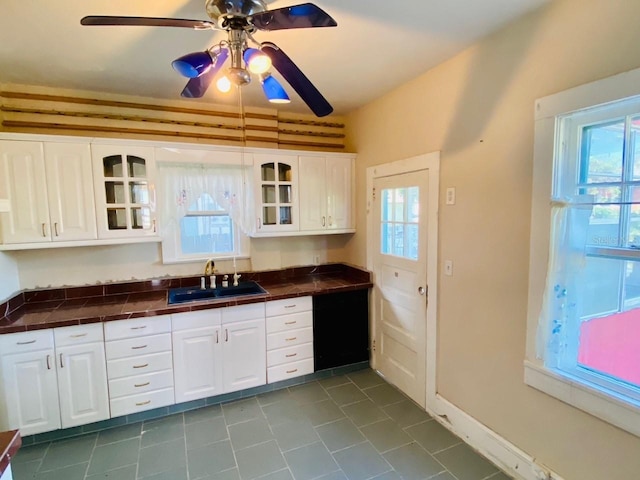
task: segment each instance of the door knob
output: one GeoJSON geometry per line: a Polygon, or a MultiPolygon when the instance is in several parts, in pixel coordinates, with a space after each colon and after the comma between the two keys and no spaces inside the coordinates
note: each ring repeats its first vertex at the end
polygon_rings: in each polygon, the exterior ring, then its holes
{"type": "Polygon", "coordinates": [[[421,295],[425,295],[426,291],[425,287],[420,286],[418,289],[418,293],[421,295]]]}

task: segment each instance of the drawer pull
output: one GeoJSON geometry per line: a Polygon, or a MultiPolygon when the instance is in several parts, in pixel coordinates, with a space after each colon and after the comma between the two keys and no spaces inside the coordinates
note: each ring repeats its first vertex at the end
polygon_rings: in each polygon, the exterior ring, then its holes
{"type": "Polygon", "coordinates": [[[294,373],[298,371],[297,367],[296,369],[291,370],[287,370],[286,372],[287,374],[294,373]]]}
{"type": "Polygon", "coordinates": [[[289,322],[285,322],[285,325],[293,325],[297,323],[297,321],[293,321],[289,322]]]}
{"type": "Polygon", "coordinates": [[[60,363],[60,367],[63,368],[64,368],[63,359],[63,355],[61,352],[59,355],[60,363]]]}
{"type": "Polygon", "coordinates": [[[297,337],[292,337],[290,338],[286,338],[285,341],[293,341],[297,339],[297,337]]]}
{"type": "Polygon", "coordinates": [[[139,384],[134,384],[134,387],[137,388],[138,388],[150,385],[150,382],[145,382],[147,383],[139,384]]]}
{"type": "Polygon", "coordinates": [[[131,330],[139,330],[147,328],[146,324],[141,326],[135,327],[131,327],[131,330]]]}
{"type": "Polygon", "coordinates": [[[32,344],[36,342],[35,338],[34,340],[27,341],[23,342],[16,342],[17,345],[25,345],[32,344]]]}
{"type": "Polygon", "coordinates": [[[147,362],[146,364],[140,365],[134,365],[133,368],[136,369],[148,367],[149,365],[147,362]]]}
{"type": "Polygon", "coordinates": [[[140,346],[136,346],[130,348],[135,350],[147,348],[148,345],[144,345],[140,346]]]}
{"type": "Polygon", "coordinates": [[[137,401],[136,406],[142,406],[147,405],[151,403],[151,400],[148,400],[144,402],[138,402],[137,401]]]}
{"type": "Polygon", "coordinates": [[[291,304],[293,305],[287,305],[284,307],[285,309],[294,308],[298,305],[294,304],[291,304]]]}
{"type": "Polygon", "coordinates": [[[297,356],[297,353],[292,353],[294,354],[288,354],[284,356],[287,358],[289,358],[297,356]]]}
{"type": "Polygon", "coordinates": [[[50,359],[50,355],[47,355],[46,358],[47,369],[50,370],[51,370],[50,359]]]}
{"type": "Polygon", "coordinates": [[[82,333],[84,334],[75,334],[70,336],[70,338],[80,338],[85,337],[89,334],[86,333],[82,333]]]}

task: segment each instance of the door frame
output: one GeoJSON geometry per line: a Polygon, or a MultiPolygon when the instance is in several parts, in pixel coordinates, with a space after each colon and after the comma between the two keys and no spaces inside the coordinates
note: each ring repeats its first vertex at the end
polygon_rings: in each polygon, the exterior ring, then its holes
{"type": "MultiPolygon", "coordinates": [[[[438,251],[439,174],[441,152],[437,151],[389,163],[369,167],[366,171],[366,234],[368,239],[372,239],[376,232],[377,223],[373,217],[373,185],[376,178],[398,175],[423,170],[429,170],[429,180],[427,210],[427,216],[429,224],[427,235],[427,274],[428,298],[426,313],[426,401],[427,409],[435,409],[436,400],[436,371],[437,347],[438,251]]],[[[376,290],[374,287],[370,301],[371,318],[370,323],[371,340],[375,339],[379,313],[376,308],[376,290]]],[[[366,259],[368,271],[374,272],[374,253],[372,249],[373,242],[367,242],[366,259]]],[[[377,353],[372,349],[372,368],[376,369],[376,361],[377,353]]],[[[373,273],[373,284],[377,282],[373,273]]]]}

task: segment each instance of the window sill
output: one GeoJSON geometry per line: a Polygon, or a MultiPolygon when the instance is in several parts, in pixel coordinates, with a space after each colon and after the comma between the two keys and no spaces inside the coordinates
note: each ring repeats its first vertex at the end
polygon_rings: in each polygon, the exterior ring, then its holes
{"type": "Polygon", "coordinates": [[[623,399],[613,393],[609,395],[589,385],[583,381],[550,370],[541,365],[525,360],[524,365],[524,382],[528,385],[607,422],[621,429],[640,437],[640,403],[633,403],[627,399],[623,399]]]}

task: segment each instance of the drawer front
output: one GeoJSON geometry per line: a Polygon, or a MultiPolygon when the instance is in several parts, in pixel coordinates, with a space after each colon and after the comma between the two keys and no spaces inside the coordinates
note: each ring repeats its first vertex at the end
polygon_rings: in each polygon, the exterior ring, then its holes
{"type": "Polygon", "coordinates": [[[150,373],[136,376],[117,379],[109,381],[109,395],[111,399],[154,391],[155,390],[161,390],[173,387],[173,370],[165,370],[165,371],[150,373]]]}
{"type": "Polygon", "coordinates": [[[272,317],[267,317],[266,324],[267,334],[272,333],[308,327],[313,327],[313,315],[311,311],[305,311],[307,312],[302,312],[272,317]]]}
{"type": "Polygon", "coordinates": [[[144,355],[166,351],[171,351],[171,333],[164,334],[107,342],[105,343],[107,361],[108,360],[133,356],[144,355]]]}
{"type": "Polygon", "coordinates": [[[243,321],[247,320],[264,319],[265,313],[265,305],[263,301],[258,303],[222,308],[222,323],[229,323],[243,321]]]}
{"type": "Polygon", "coordinates": [[[267,373],[267,382],[272,383],[297,377],[304,375],[313,373],[314,369],[314,362],[313,358],[308,359],[268,368],[267,373]]]}
{"type": "Polygon", "coordinates": [[[272,301],[266,303],[266,315],[267,317],[300,312],[305,311],[312,311],[312,296],[306,296],[302,297],[272,301]]]}
{"type": "Polygon", "coordinates": [[[267,350],[276,349],[313,342],[313,330],[310,326],[306,328],[298,329],[282,332],[278,332],[267,335],[267,350]]]}
{"type": "Polygon", "coordinates": [[[287,363],[294,362],[305,359],[313,358],[313,343],[306,343],[299,345],[267,351],[267,366],[270,367],[287,363]]]}
{"type": "Polygon", "coordinates": [[[211,310],[206,310],[171,314],[172,331],[178,331],[217,326],[221,324],[221,309],[215,309],[211,310]]]}
{"type": "Polygon", "coordinates": [[[104,323],[104,333],[105,341],[107,341],[151,335],[163,333],[169,333],[171,330],[171,319],[170,315],[163,315],[161,316],[156,316],[108,322],[104,323]]]}
{"type": "Polygon", "coordinates": [[[114,399],[110,400],[111,418],[157,408],[174,404],[174,391],[172,387],[167,389],[160,390],[114,399]]]}
{"type": "Polygon", "coordinates": [[[42,330],[27,332],[23,332],[0,335],[0,350],[3,354],[18,353],[50,349],[54,349],[54,338],[52,329],[44,329],[42,330]]]}
{"type": "Polygon", "coordinates": [[[122,359],[110,360],[107,363],[107,370],[109,380],[125,377],[144,374],[172,369],[172,352],[168,351],[167,352],[123,358],[122,359]]]}
{"type": "Polygon", "coordinates": [[[54,331],[55,346],[59,347],[78,344],[82,344],[98,342],[103,342],[103,327],[101,323],[95,323],[95,324],[64,327],[55,328],[54,331]]]}

